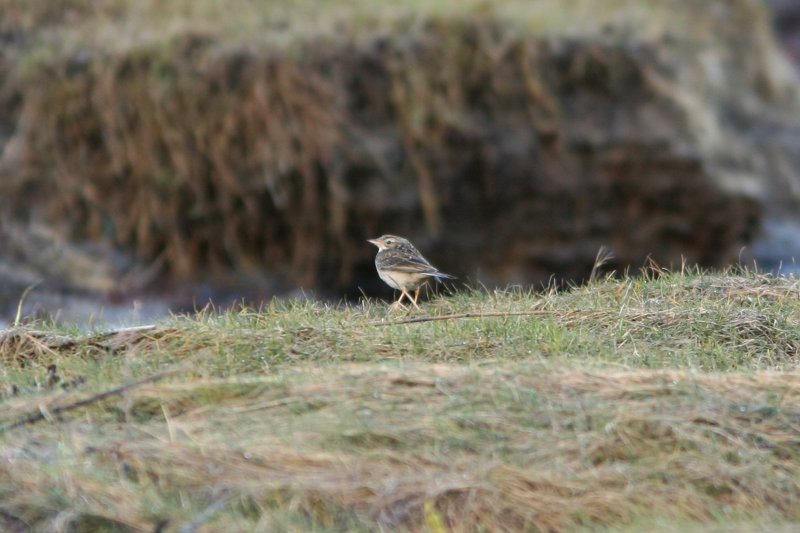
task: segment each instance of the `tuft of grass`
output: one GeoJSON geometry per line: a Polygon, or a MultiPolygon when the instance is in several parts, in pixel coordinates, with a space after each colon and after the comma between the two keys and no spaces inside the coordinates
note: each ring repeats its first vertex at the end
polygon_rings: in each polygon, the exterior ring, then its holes
{"type": "Polygon", "coordinates": [[[795,280],[736,274],[663,273],[659,276],[601,280],[568,291],[537,294],[518,290],[461,292],[424,303],[424,314],[390,314],[382,303],[335,307],[312,302],[284,302],[236,312],[206,312],[135,332],[78,334],[48,328],[6,330],[0,340],[1,381],[5,392],[0,413],[0,519],[41,529],[198,530],[358,531],[607,530],[732,527],[764,522],[787,528],[800,520],[800,375],[796,372],[800,331],[800,284],[795,280]]]}

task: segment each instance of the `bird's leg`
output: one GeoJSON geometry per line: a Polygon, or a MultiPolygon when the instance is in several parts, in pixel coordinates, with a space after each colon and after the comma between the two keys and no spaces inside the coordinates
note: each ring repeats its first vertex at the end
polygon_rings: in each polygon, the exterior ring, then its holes
{"type": "Polygon", "coordinates": [[[406,295],[406,298],[408,298],[408,301],[412,303],[418,310],[419,308],[419,306],[417,304],[417,300],[416,298],[412,298],[410,293],[407,290],[403,289],[403,291],[406,295]]]}
{"type": "Polygon", "coordinates": [[[419,308],[418,304],[417,306],[417,301],[420,293],[421,287],[418,287],[415,291],[414,297],[413,299],[413,303],[415,306],[415,307],[419,308]]]}
{"type": "Polygon", "coordinates": [[[410,294],[408,293],[406,289],[401,289],[401,295],[397,302],[398,303],[402,302],[403,297],[406,297],[412,304],[414,303],[412,298],[410,294]]]}
{"type": "Polygon", "coordinates": [[[402,307],[406,307],[402,304],[402,300],[404,296],[408,296],[405,290],[402,290],[401,294],[397,301],[394,302],[390,305],[390,309],[394,309],[402,307]]]}
{"type": "Polygon", "coordinates": [[[415,308],[419,309],[419,307],[416,302],[411,296],[409,292],[405,289],[403,289],[403,292],[409,301],[413,304],[415,308]]]}

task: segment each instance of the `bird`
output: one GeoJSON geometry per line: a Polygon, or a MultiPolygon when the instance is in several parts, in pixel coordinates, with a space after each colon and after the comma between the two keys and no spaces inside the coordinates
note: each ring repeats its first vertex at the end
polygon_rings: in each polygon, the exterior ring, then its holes
{"type": "Polygon", "coordinates": [[[431,264],[407,239],[394,235],[387,235],[366,241],[378,247],[378,251],[375,260],[376,269],[380,278],[391,287],[401,291],[401,296],[390,307],[401,306],[404,296],[419,310],[417,302],[421,286],[431,277],[437,280],[446,279],[454,279],[455,277],[440,271],[431,264]],[[413,299],[409,291],[415,291],[413,299]]]}

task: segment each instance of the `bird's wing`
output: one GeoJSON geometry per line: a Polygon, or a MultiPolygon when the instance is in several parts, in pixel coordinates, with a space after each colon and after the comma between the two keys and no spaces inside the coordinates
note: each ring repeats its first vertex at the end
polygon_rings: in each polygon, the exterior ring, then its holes
{"type": "Polygon", "coordinates": [[[449,278],[453,280],[454,276],[441,272],[433,266],[421,255],[397,254],[387,254],[378,258],[379,265],[381,269],[406,273],[415,273],[424,274],[439,278],[449,278]]]}
{"type": "Polygon", "coordinates": [[[429,263],[420,255],[415,256],[404,254],[386,254],[378,258],[380,268],[388,270],[409,273],[416,273],[433,274],[439,271],[429,263]]]}

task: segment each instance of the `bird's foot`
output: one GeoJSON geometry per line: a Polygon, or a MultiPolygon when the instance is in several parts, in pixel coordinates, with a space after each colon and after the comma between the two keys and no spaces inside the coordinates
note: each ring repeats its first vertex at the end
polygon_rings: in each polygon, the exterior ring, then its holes
{"type": "Polygon", "coordinates": [[[393,302],[389,307],[389,310],[393,312],[401,309],[404,310],[408,310],[405,305],[401,302],[399,301],[395,301],[397,302],[393,302]]]}

